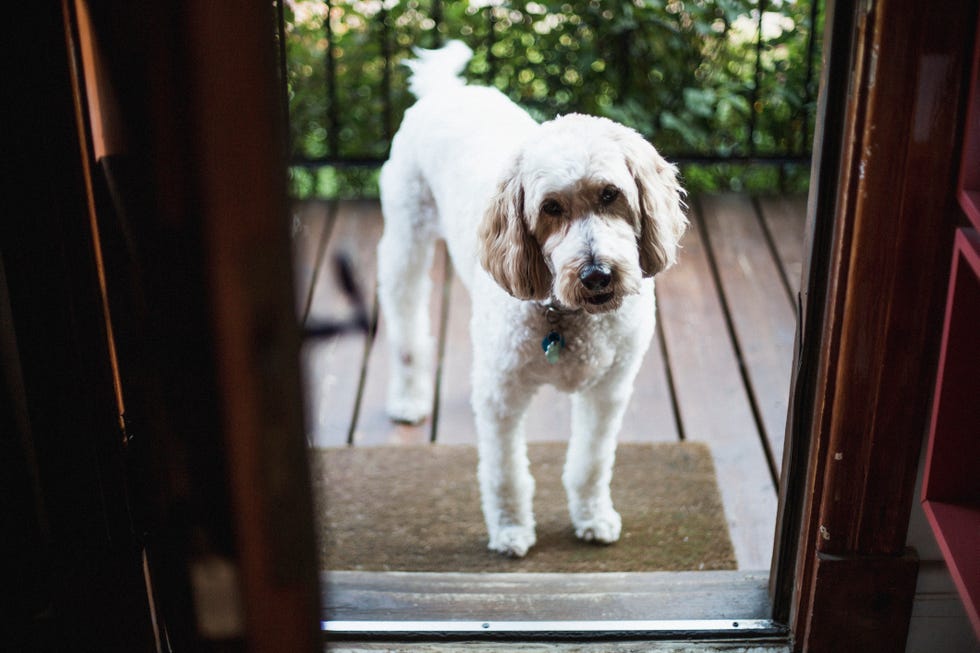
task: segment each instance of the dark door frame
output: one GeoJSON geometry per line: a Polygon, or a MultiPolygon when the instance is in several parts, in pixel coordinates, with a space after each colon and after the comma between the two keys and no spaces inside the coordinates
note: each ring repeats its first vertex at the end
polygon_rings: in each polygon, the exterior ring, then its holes
{"type": "Polygon", "coordinates": [[[880,0],[876,2],[835,2],[828,11],[829,42],[818,127],[807,229],[809,259],[801,299],[801,342],[797,353],[784,471],[795,470],[794,481],[782,495],[773,577],[776,618],[791,624],[797,650],[904,651],[916,580],[917,560],[905,545],[921,444],[927,429],[954,230],[964,220],[954,197],[977,8],[972,1],[945,2],[941,10],[908,0],[880,0]]]}

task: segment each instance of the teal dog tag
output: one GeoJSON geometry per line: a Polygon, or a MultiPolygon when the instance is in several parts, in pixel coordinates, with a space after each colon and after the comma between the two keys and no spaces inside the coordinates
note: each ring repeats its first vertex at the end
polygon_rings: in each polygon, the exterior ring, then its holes
{"type": "Polygon", "coordinates": [[[552,331],[542,340],[542,347],[545,357],[549,364],[554,364],[558,362],[561,351],[565,345],[565,341],[562,335],[556,331],[552,331]]]}

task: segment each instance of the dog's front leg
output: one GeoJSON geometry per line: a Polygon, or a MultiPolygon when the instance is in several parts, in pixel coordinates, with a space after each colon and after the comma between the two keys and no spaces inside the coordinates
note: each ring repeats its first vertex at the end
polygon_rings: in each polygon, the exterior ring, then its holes
{"type": "Polygon", "coordinates": [[[489,535],[489,548],[508,556],[523,557],[536,540],[532,502],[534,490],[534,480],[530,473],[523,423],[524,414],[535,389],[516,382],[510,377],[487,374],[487,369],[483,367],[484,375],[475,375],[472,400],[477,426],[479,457],[478,473],[483,511],[489,535]]]}
{"type": "Polygon", "coordinates": [[[611,544],[619,539],[621,530],[621,518],[613,506],[610,490],[617,438],[632,390],[631,382],[622,383],[602,383],[572,396],[572,428],[563,475],[563,482],[567,492],[570,514],[577,537],[586,541],[611,544]]]}

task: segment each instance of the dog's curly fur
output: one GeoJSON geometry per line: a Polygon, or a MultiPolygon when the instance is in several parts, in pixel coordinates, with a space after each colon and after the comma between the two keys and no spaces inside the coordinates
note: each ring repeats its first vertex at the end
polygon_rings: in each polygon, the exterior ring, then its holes
{"type": "Polygon", "coordinates": [[[465,45],[455,41],[438,51],[419,51],[412,67],[411,88],[420,100],[406,113],[381,174],[381,197],[386,229],[379,245],[379,298],[386,321],[391,359],[387,409],[393,419],[415,423],[427,417],[432,405],[432,343],[428,322],[429,270],[435,239],[445,238],[454,265],[472,298],[473,385],[472,398],[479,444],[479,479],[491,550],[522,557],[536,541],[532,507],[534,482],[529,470],[522,422],[525,410],[538,387],[547,383],[572,394],[571,433],[563,479],[577,537],[606,544],[618,540],[622,523],[612,504],[609,490],[617,435],[638,369],[654,331],[654,275],[675,263],[679,240],[687,224],[675,168],[635,131],[604,118],[570,114],[539,125],[496,89],[465,85],[457,76],[472,54],[465,45]],[[542,351],[541,339],[554,328],[545,311],[551,305],[566,343],[556,363],[548,363],[542,351]]]}

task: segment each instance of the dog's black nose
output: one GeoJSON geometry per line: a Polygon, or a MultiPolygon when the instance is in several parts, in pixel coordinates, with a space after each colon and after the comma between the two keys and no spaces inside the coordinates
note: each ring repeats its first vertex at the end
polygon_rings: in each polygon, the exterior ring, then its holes
{"type": "Polygon", "coordinates": [[[598,264],[594,265],[587,265],[580,271],[579,278],[585,288],[591,291],[596,291],[604,289],[611,283],[612,275],[609,267],[603,264],[598,264]]]}

